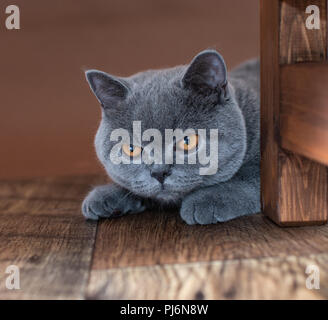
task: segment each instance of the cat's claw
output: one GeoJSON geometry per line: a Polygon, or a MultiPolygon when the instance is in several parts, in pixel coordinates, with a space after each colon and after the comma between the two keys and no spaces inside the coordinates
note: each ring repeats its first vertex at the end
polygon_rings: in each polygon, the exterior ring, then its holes
{"type": "Polygon", "coordinates": [[[118,187],[111,185],[103,186],[97,187],[90,192],[85,199],[82,204],[82,212],[86,219],[94,220],[98,220],[100,218],[110,218],[119,217],[128,214],[140,213],[146,209],[141,200],[129,194],[125,191],[118,187]]]}

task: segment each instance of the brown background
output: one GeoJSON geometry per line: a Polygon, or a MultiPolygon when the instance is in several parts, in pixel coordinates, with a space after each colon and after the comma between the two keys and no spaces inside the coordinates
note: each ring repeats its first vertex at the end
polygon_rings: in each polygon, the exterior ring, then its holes
{"type": "Polygon", "coordinates": [[[97,162],[93,148],[93,139],[99,120],[100,110],[84,79],[83,68],[97,68],[118,75],[127,75],[144,69],[171,66],[188,62],[198,52],[209,47],[218,49],[224,56],[229,68],[244,60],[259,55],[259,27],[258,0],[122,0],[118,1],[108,0],[77,1],[69,0],[28,0],[2,0],[0,4],[0,146],[0,178],[7,178],[86,173],[95,173],[102,170],[97,162]],[[5,29],[5,7],[10,4],[17,4],[21,10],[21,30],[9,31],[5,29]]]}

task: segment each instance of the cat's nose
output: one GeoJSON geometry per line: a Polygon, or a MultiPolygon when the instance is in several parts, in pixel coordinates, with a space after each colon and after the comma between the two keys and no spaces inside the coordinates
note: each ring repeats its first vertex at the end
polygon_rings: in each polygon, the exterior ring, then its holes
{"type": "Polygon", "coordinates": [[[171,174],[170,171],[166,170],[162,171],[155,171],[151,172],[151,176],[156,179],[162,184],[164,181],[166,177],[167,177],[171,174]]]}

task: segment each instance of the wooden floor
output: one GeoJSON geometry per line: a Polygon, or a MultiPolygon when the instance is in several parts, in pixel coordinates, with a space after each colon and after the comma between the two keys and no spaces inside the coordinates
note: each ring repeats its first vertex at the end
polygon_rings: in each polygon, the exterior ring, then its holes
{"type": "Polygon", "coordinates": [[[128,216],[119,219],[96,222],[85,221],[80,212],[81,201],[91,186],[104,182],[105,178],[93,176],[39,179],[13,182],[9,181],[0,182],[0,299],[259,299],[317,299],[328,298],[328,226],[281,229],[261,215],[242,218],[228,223],[209,226],[186,226],[175,212],[147,212],[143,214],[128,216]],[[21,290],[7,290],[5,284],[5,270],[10,265],[20,266],[20,280],[21,290]],[[308,276],[305,272],[307,265],[317,265],[320,269],[320,290],[307,290],[305,283],[308,276]]]}

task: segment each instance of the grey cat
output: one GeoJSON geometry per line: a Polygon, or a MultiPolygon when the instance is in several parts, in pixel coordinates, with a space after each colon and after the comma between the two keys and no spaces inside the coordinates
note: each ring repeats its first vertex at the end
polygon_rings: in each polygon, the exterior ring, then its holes
{"type": "MultiPolygon", "coordinates": [[[[228,74],[225,63],[221,55],[213,50],[206,50],[197,55],[189,65],[160,70],[142,72],[127,78],[115,77],[93,69],[86,72],[86,77],[92,90],[102,106],[102,120],[95,139],[96,154],[114,183],[94,188],[87,196],[82,205],[82,212],[87,219],[93,219],[115,217],[127,214],[139,213],[154,206],[173,206],[179,208],[181,218],[188,224],[210,224],[227,221],[242,216],[260,212],[260,198],[259,101],[259,64],[257,60],[248,61],[228,74]],[[141,121],[143,130],[156,127],[163,135],[166,128],[218,129],[219,134],[218,151],[218,169],[216,174],[205,176],[199,174],[200,164],[147,165],[143,164],[113,164],[109,157],[110,152],[115,142],[110,141],[111,132],[117,128],[126,128],[131,134],[133,121],[141,121]]],[[[131,152],[136,149],[131,145],[131,152]]]]}

